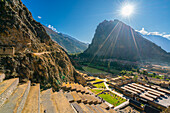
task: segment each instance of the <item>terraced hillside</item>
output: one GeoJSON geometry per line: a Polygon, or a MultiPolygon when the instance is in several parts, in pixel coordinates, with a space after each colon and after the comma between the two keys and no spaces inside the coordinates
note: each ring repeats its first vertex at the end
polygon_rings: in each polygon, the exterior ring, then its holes
{"type": "Polygon", "coordinates": [[[100,99],[94,96],[91,92],[81,85],[73,83],[74,84],[67,84],[63,85],[62,89],[64,89],[57,92],[53,92],[52,89],[48,89],[41,92],[40,91],[40,84],[30,83],[32,82],[28,81],[24,83],[19,83],[19,78],[12,78],[7,80],[0,79],[3,81],[1,82],[0,83],[0,113],[112,113],[116,112],[112,109],[100,99]]]}

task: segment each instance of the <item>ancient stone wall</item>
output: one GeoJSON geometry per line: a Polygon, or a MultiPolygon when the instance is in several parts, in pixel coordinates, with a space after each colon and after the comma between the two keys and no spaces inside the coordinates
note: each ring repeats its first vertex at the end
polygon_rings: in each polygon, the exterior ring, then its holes
{"type": "Polygon", "coordinates": [[[28,96],[31,84],[31,82],[29,80],[27,88],[24,93],[22,97],[22,99],[19,105],[18,104],[17,113],[21,113],[24,107],[25,103],[27,99],[27,95],[28,96]]]}
{"type": "Polygon", "coordinates": [[[15,51],[15,48],[13,47],[0,47],[0,55],[14,55],[15,51]]]}
{"type": "Polygon", "coordinates": [[[0,73],[0,82],[4,81],[2,80],[5,79],[5,74],[4,73],[0,73]]]}

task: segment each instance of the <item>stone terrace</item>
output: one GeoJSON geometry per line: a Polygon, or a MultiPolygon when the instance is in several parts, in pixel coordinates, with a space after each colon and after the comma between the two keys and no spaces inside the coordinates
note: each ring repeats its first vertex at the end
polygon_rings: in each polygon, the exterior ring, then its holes
{"type": "Polygon", "coordinates": [[[67,99],[73,107],[77,112],[85,112],[87,111],[89,113],[89,112],[98,113],[108,113],[106,112],[110,113],[108,112],[112,113],[116,111],[112,109],[106,104],[106,103],[99,98],[97,97],[87,89],[81,85],[73,83],[63,83],[62,89],[63,89],[65,93],[64,94],[67,99]]]}
{"type": "Polygon", "coordinates": [[[114,110],[109,108],[109,106],[102,101],[97,97],[91,93],[91,92],[81,85],[73,83],[71,84],[63,84],[62,90],[58,92],[53,92],[52,89],[48,89],[41,92],[40,91],[40,84],[31,84],[30,80],[24,83],[19,83],[19,78],[14,78],[6,80],[3,80],[6,77],[2,77],[3,79],[1,79],[0,84],[0,113],[52,113],[78,113],[76,112],[85,113],[112,113],[117,112],[114,110]]]}

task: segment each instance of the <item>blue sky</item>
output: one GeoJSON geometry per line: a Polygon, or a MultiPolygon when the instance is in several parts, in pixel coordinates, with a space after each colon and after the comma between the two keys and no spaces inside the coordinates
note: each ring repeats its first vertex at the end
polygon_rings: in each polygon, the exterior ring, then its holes
{"type": "Polygon", "coordinates": [[[97,25],[106,19],[107,20],[111,20],[118,19],[129,25],[135,29],[140,31],[143,27],[147,32],[156,32],[159,34],[163,34],[167,36],[169,36],[170,32],[170,0],[22,0],[22,1],[31,12],[35,20],[47,26],[50,25],[54,27],[58,32],[65,33],[81,41],[90,43],[94,35],[97,25]],[[123,17],[120,13],[120,9],[121,11],[123,5],[128,2],[128,3],[134,5],[134,12],[129,18],[123,17]]]}

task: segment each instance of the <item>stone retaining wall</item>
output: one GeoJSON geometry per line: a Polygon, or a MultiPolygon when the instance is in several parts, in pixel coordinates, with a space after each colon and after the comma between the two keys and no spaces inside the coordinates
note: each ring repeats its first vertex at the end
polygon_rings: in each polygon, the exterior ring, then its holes
{"type": "Polygon", "coordinates": [[[13,47],[0,47],[0,55],[14,55],[15,51],[15,48],[13,47]]]}
{"type": "Polygon", "coordinates": [[[31,84],[30,80],[28,84],[28,85],[22,97],[22,99],[17,109],[17,113],[21,113],[24,107],[27,97],[28,96],[31,84]]]}
{"type": "Polygon", "coordinates": [[[39,86],[39,90],[38,103],[38,113],[40,113],[40,84],[38,84],[39,86]]]}
{"type": "Polygon", "coordinates": [[[0,73],[0,82],[2,82],[5,78],[5,74],[4,73],[0,73]]]}

